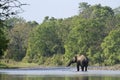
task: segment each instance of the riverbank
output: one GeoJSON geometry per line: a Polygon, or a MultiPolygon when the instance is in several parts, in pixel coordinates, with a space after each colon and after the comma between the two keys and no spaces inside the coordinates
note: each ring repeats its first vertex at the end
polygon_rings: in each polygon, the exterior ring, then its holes
{"type": "MultiPolygon", "coordinates": [[[[9,63],[5,63],[4,61],[4,63],[0,63],[0,69],[11,69],[20,68],[33,69],[45,68],[58,67],[66,67],[64,65],[62,66],[53,66],[55,65],[50,66],[46,65],[48,66],[44,65],[39,65],[34,63],[30,63],[16,62],[12,61],[10,62],[9,60],[9,63]]],[[[88,70],[120,70],[120,64],[116,64],[118,65],[110,66],[90,66],[89,65],[88,70]]],[[[75,67],[75,66],[74,65],[74,67],[75,67]]]]}
{"type": "Polygon", "coordinates": [[[120,70],[120,64],[116,64],[118,65],[110,66],[92,66],[87,69],[94,70],[120,70]]]}
{"type": "MultiPolygon", "coordinates": [[[[0,68],[1,69],[35,69],[48,68],[56,68],[54,67],[59,68],[65,68],[62,66],[58,66],[60,67],[56,66],[48,66],[50,67],[46,66],[29,66],[15,67],[11,67],[3,66],[1,67],[0,68]]],[[[90,66],[89,65],[88,70],[120,70],[120,65],[116,65],[112,66],[90,66]]],[[[76,68],[75,66],[74,68],[76,68]]],[[[67,68],[67,67],[66,66],[66,68],[67,68]]],[[[69,67],[68,66],[68,68],[69,68],[69,67]]]]}
{"type": "Polygon", "coordinates": [[[13,62],[7,63],[4,62],[0,63],[0,69],[10,69],[23,68],[27,68],[36,67],[37,66],[38,67],[40,65],[33,63],[27,63],[19,62],[15,62],[11,61],[13,62]]]}

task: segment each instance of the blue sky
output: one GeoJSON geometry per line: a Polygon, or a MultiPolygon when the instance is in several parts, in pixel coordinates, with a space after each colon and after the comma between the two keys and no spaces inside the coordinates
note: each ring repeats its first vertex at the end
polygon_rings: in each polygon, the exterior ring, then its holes
{"type": "Polygon", "coordinates": [[[23,8],[25,12],[18,15],[20,16],[27,20],[28,21],[38,21],[36,22],[41,23],[46,15],[47,16],[58,18],[65,18],[73,16],[78,14],[78,9],[79,11],[78,7],[80,2],[87,2],[87,3],[92,5],[96,4],[100,4],[104,6],[110,6],[112,8],[116,8],[120,6],[120,0],[18,0],[22,2],[23,3],[31,4],[29,5],[21,7],[23,8]]]}

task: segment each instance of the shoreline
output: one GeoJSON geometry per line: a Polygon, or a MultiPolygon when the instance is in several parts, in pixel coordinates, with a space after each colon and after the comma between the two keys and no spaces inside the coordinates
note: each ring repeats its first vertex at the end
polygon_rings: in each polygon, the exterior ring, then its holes
{"type": "MultiPolygon", "coordinates": [[[[4,66],[0,67],[0,69],[36,69],[47,68],[45,69],[50,68],[69,68],[71,67],[59,66],[47,66],[40,65],[36,66],[29,66],[15,67],[16,66],[10,67],[4,66]]],[[[120,70],[120,64],[115,64],[117,65],[109,66],[88,66],[88,70],[120,70]]],[[[71,66],[72,68],[76,68],[76,66],[71,66]]]]}
{"type": "MultiPolygon", "coordinates": [[[[1,69],[13,69],[26,70],[38,70],[41,69],[39,70],[49,69],[47,70],[52,69],[56,69],[54,70],[61,69],[65,69],[69,68],[67,69],[72,68],[77,68],[75,67],[14,67],[10,68],[0,68],[1,69]]],[[[106,66],[108,67],[104,66],[101,66],[97,67],[99,66],[91,67],[92,66],[88,67],[88,70],[111,70],[115,71],[120,70],[120,67],[110,67],[106,66]]]]}
{"type": "Polygon", "coordinates": [[[120,63],[119,65],[109,66],[92,66],[88,67],[88,69],[93,70],[120,70],[120,63]]]}

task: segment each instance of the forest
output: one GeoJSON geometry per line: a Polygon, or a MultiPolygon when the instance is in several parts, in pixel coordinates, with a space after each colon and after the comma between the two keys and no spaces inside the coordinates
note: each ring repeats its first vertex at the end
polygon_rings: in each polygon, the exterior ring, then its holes
{"type": "Polygon", "coordinates": [[[19,17],[11,17],[7,19],[3,20],[0,20],[0,60],[7,63],[10,63],[10,61],[20,62],[27,63],[34,63],[40,65],[44,65],[49,66],[47,65],[56,66],[65,66],[70,59],[74,56],[78,54],[83,54],[87,56],[88,56],[90,65],[106,65],[104,66],[119,64],[120,62],[120,7],[113,9],[111,7],[107,6],[102,6],[101,4],[91,5],[87,3],[83,2],[84,3],[79,3],[78,7],[79,13],[76,15],[66,18],[62,19],[57,19],[53,17],[46,16],[41,24],[35,21],[27,21],[23,18],[19,17]]]}

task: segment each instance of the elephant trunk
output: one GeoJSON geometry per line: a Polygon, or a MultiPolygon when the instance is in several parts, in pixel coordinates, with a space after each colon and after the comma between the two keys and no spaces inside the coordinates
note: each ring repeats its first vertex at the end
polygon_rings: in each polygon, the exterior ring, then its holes
{"type": "Polygon", "coordinates": [[[70,61],[67,66],[68,67],[73,63],[75,62],[71,61],[70,61]]]}

